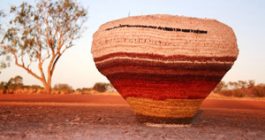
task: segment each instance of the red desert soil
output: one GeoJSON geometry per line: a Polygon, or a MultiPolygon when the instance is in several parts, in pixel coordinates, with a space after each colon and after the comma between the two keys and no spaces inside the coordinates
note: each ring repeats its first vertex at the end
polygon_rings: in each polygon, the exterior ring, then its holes
{"type": "Polygon", "coordinates": [[[78,139],[150,139],[154,140],[159,139],[258,139],[265,140],[265,100],[236,100],[214,99],[206,99],[199,112],[190,126],[156,127],[152,127],[142,124],[137,121],[133,112],[126,103],[120,96],[106,95],[34,95],[0,95],[0,139],[78,139]]]}

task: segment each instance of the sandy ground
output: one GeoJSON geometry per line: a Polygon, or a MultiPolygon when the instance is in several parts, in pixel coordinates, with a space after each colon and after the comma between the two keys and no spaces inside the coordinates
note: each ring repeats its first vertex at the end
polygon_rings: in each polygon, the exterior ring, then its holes
{"type": "Polygon", "coordinates": [[[209,99],[205,100],[198,114],[194,119],[192,125],[186,126],[181,126],[159,127],[155,126],[151,127],[137,121],[133,112],[126,103],[120,96],[75,96],[71,95],[59,96],[52,96],[46,95],[36,96],[22,95],[18,96],[2,95],[0,98],[0,139],[39,139],[90,139],[150,139],[154,140],[159,139],[244,139],[256,139],[265,140],[265,101],[255,100],[237,100],[209,99]]]}

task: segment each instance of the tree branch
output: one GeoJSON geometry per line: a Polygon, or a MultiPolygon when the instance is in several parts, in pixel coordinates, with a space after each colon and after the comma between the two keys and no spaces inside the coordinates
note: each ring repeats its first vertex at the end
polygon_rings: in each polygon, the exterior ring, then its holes
{"type": "Polygon", "coordinates": [[[16,54],[14,53],[11,54],[14,56],[15,60],[15,64],[19,67],[23,68],[25,70],[34,77],[39,80],[43,82],[40,76],[39,76],[30,69],[24,66],[18,62],[18,58],[16,54]]]}
{"type": "Polygon", "coordinates": [[[49,35],[48,32],[50,29],[50,27],[48,21],[48,17],[46,17],[48,16],[44,17],[44,21],[46,26],[46,30],[45,34],[46,38],[46,43],[48,47],[49,47],[52,52],[52,55],[55,55],[55,52],[53,46],[51,44],[51,40],[49,35]]]}
{"type": "Polygon", "coordinates": [[[42,54],[41,53],[42,49],[43,48],[39,47],[39,52],[37,52],[37,57],[39,62],[38,63],[38,68],[41,74],[42,79],[45,81],[46,81],[46,77],[44,73],[43,68],[42,54]]]}

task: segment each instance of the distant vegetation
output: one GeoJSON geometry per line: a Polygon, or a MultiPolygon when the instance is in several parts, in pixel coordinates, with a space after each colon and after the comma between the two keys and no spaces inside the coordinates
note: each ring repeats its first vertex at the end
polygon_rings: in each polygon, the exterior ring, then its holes
{"type": "Polygon", "coordinates": [[[23,78],[20,76],[16,76],[11,78],[7,81],[9,82],[0,82],[0,94],[40,94],[44,92],[44,90],[41,86],[37,85],[24,85],[23,82],[23,78]]]}
{"type": "Polygon", "coordinates": [[[70,85],[66,84],[57,84],[55,85],[54,85],[52,93],[55,94],[70,94],[74,92],[74,90],[70,85]]]}
{"type": "Polygon", "coordinates": [[[111,84],[109,83],[96,83],[93,87],[93,89],[99,92],[104,92],[108,91],[109,88],[113,88],[111,84]]]}
{"type": "MultiPolygon", "coordinates": [[[[6,82],[0,82],[0,94],[41,94],[46,93],[45,89],[42,87],[38,85],[24,85],[23,82],[23,78],[20,76],[16,76],[11,78],[6,82]]],[[[116,91],[111,84],[107,83],[94,83],[96,84],[92,87],[74,89],[70,85],[66,84],[55,84],[53,88],[52,87],[52,92],[49,94],[56,94],[54,95],[63,94],[101,94],[105,92],[113,93],[117,92],[116,91]]]]}
{"type": "Polygon", "coordinates": [[[222,81],[218,84],[213,92],[217,94],[224,95],[222,96],[237,97],[265,97],[265,84],[260,84],[256,85],[254,80],[247,81],[243,81],[239,80],[241,81],[232,82],[228,82],[226,83],[222,81]]]}

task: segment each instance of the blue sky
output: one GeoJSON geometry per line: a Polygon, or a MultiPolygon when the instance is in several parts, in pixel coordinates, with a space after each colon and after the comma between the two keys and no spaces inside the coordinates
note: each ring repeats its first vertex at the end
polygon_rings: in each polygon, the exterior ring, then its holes
{"type": "MultiPolygon", "coordinates": [[[[184,0],[186,1],[180,0],[79,0],[78,2],[83,6],[88,9],[88,20],[86,24],[87,30],[80,39],[75,42],[76,46],[66,52],[59,61],[54,74],[53,80],[53,84],[60,83],[66,83],[71,85],[76,88],[81,87],[87,87],[91,86],[96,82],[107,82],[106,78],[98,72],[95,66],[90,52],[93,33],[97,30],[100,25],[108,21],[128,16],[152,14],[163,14],[180,15],[205,18],[213,18],[225,23],[233,28],[237,37],[238,45],[240,51],[238,59],[230,71],[225,76],[223,80],[227,81],[246,80],[254,80],[260,83],[265,83],[265,17],[265,1],[261,0],[235,0],[231,1],[225,0],[184,0]]],[[[11,76],[20,75],[24,77],[24,83],[29,84],[41,84],[39,82],[22,70],[13,66],[5,70],[4,70],[0,76],[0,81],[7,81],[11,76]]],[[[0,9],[8,10],[11,5],[18,4],[22,2],[21,0],[0,0],[0,9]]],[[[34,3],[36,0],[24,0],[30,3],[34,3]]]]}

